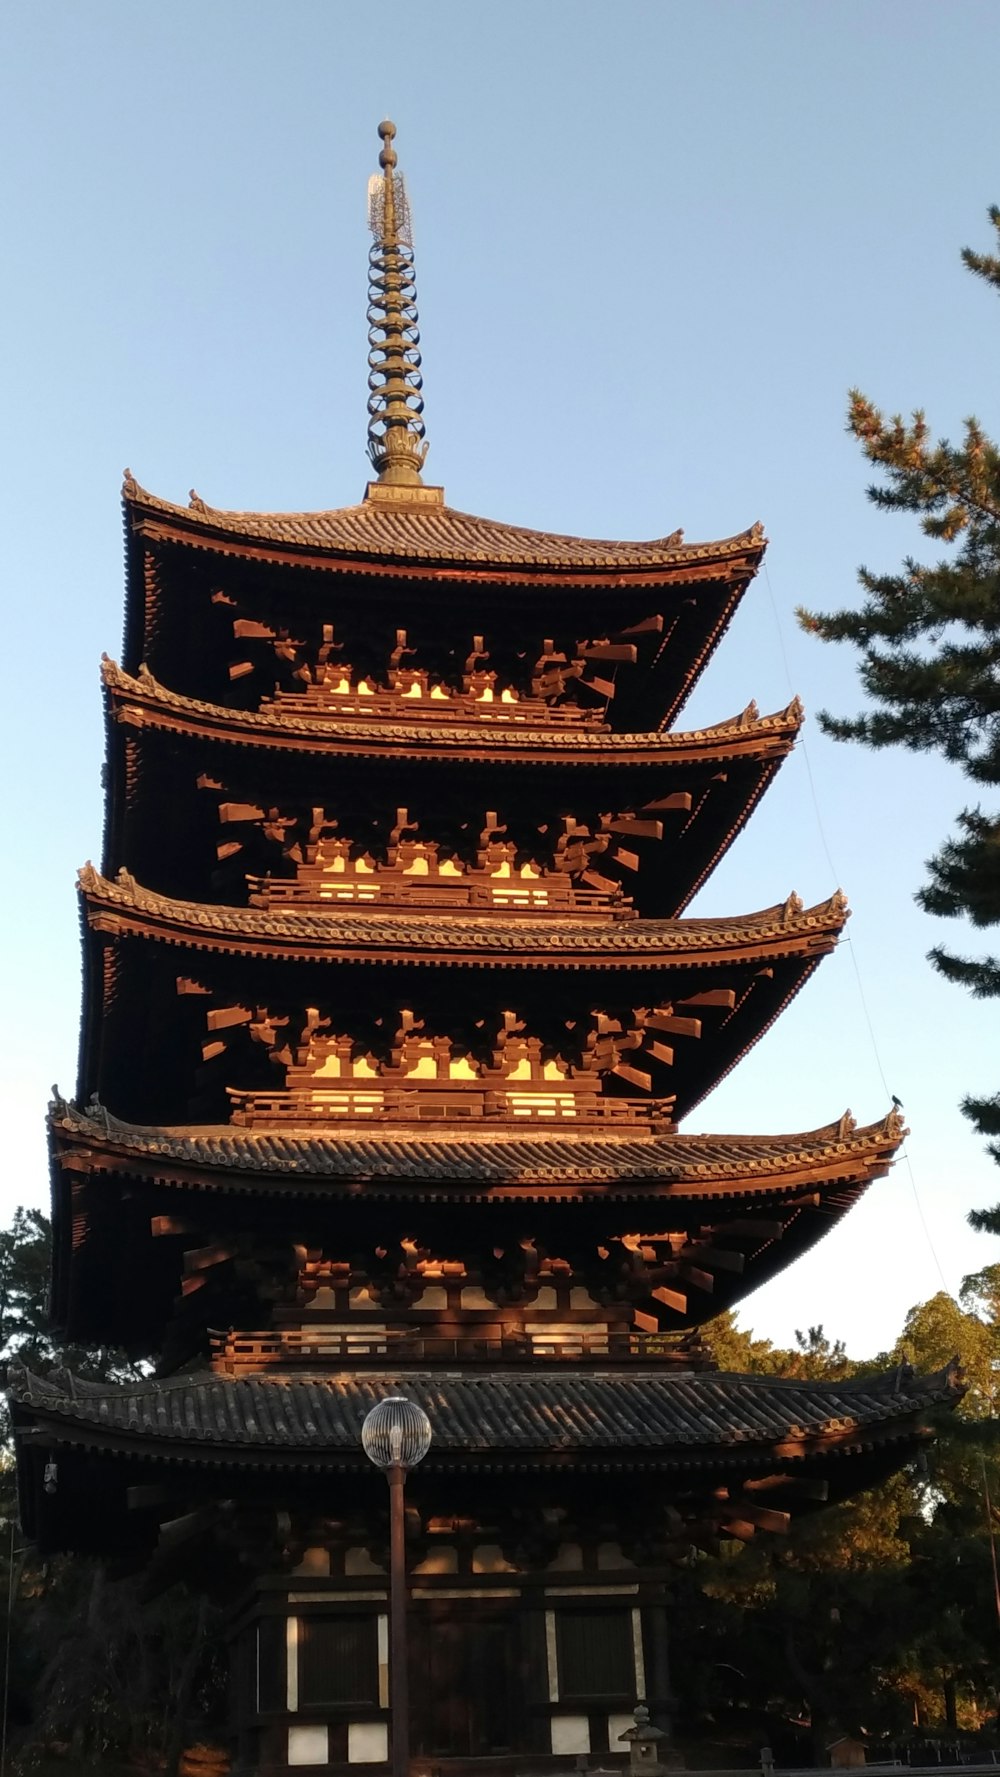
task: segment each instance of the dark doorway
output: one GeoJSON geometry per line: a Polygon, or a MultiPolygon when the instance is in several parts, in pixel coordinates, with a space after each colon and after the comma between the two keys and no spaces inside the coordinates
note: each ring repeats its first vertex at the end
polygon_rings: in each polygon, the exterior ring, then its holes
{"type": "Polygon", "coordinates": [[[517,1724],[522,1720],[518,1682],[520,1645],[518,1618],[510,1611],[458,1616],[444,1604],[413,1612],[411,1623],[411,1704],[413,1751],[426,1756],[474,1757],[517,1751],[517,1724]]]}

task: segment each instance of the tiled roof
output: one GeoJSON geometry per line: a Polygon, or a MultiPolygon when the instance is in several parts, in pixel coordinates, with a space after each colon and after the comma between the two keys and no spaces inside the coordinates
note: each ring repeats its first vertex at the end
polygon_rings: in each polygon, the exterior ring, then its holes
{"type": "Polygon", "coordinates": [[[581,726],[541,727],[499,720],[476,725],[443,720],[427,723],[340,717],[335,712],[306,716],[285,714],[279,707],[256,711],[235,710],[175,693],[158,682],[145,668],[132,677],[105,656],[102,666],[103,681],[119,709],[140,704],[144,724],[182,725],[218,731],[217,737],[233,743],[263,745],[287,738],[302,741],[304,750],[366,753],[374,748],[417,749],[422,755],[445,758],[470,751],[487,760],[517,752],[539,751],[559,762],[606,764],[624,755],[661,763],[677,757],[715,755],[773,750],[774,742],[793,738],[801,726],[804,711],[797,697],[783,710],[760,718],[755,706],[718,724],[689,732],[628,734],[581,726]]]}
{"type": "Polygon", "coordinates": [[[229,1125],[171,1128],[138,1126],[117,1120],[97,1104],[83,1111],[58,1099],[49,1110],[55,1135],[133,1159],[146,1170],[158,1160],[176,1165],[193,1165],[220,1176],[216,1188],[225,1188],[227,1173],[270,1175],[290,1187],[312,1180],[408,1182],[472,1187],[484,1192],[495,1186],[557,1181],[568,1192],[588,1184],[640,1182],[670,1184],[677,1194],[692,1195],[723,1185],[731,1192],[801,1187],[801,1173],[821,1170],[834,1178],[853,1177],[887,1161],[906,1133],[896,1111],[871,1126],[856,1127],[850,1115],[812,1132],[776,1136],[666,1135],[640,1137],[590,1133],[570,1136],[556,1130],[529,1135],[496,1131],[442,1133],[331,1132],[325,1128],[241,1128],[229,1125]]]}
{"type": "Polygon", "coordinates": [[[664,1468],[683,1468],[739,1447],[740,1457],[773,1459],[777,1443],[784,1458],[807,1455],[820,1444],[856,1450],[898,1430],[913,1436],[912,1417],[938,1403],[955,1404],[961,1392],[956,1365],[934,1376],[917,1377],[906,1366],[881,1377],[827,1383],[699,1372],[631,1375],[501,1374],[479,1377],[421,1374],[320,1376],[291,1380],[263,1377],[232,1379],[205,1372],[118,1387],[82,1381],[64,1370],[43,1379],[15,1364],[8,1371],[8,1388],[21,1425],[35,1422],[60,1439],[84,1445],[169,1446],[172,1459],[220,1461],[246,1459],[264,1464],[298,1455],[340,1464],[362,1461],[358,1436],[365,1413],[383,1396],[401,1391],[422,1405],[434,1432],[429,1463],[474,1457],[523,1462],[571,1454],[579,1467],[589,1459],[642,1458],[664,1468]]]}
{"type": "Polygon", "coordinates": [[[576,927],[519,915],[505,918],[459,914],[375,912],[329,910],[236,908],[177,900],[144,889],[123,870],[112,883],[87,864],[79,875],[92,925],[137,923],[172,941],[237,953],[276,945],[290,955],[313,956],[334,953],[360,961],[382,961],[397,955],[451,962],[515,966],[538,958],[551,966],[609,966],[619,961],[714,960],[749,953],[821,955],[832,946],[849,915],[842,893],[807,910],[794,894],[787,902],[751,914],[727,918],[619,921],[576,927]]]}
{"type": "Polygon", "coordinates": [[[161,521],[208,545],[214,537],[320,553],[335,558],[407,564],[538,569],[644,572],[752,558],[755,567],[766,543],[760,524],[730,538],[708,543],[684,543],[682,531],[646,542],[622,542],[552,534],[482,518],[453,509],[432,496],[437,490],[423,490],[423,498],[386,498],[382,493],[349,507],[326,511],[290,513],[237,512],[214,508],[197,498],[186,508],[146,492],[127,472],[123,492],[134,521],[161,521]]]}

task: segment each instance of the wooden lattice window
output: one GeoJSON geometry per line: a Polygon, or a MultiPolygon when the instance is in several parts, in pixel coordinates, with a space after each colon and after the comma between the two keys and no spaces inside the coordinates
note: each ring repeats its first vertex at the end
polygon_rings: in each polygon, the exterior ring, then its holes
{"type": "Polygon", "coordinates": [[[626,1610],[565,1610],[557,1613],[557,1650],[560,1699],[566,1701],[610,1697],[633,1698],[635,1679],[631,1612],[626,1610]]]}
{"type": "Polygon", "coordinates": [[[379,1705],[377,1619],[373,1614],[300,1617],[298,1635],[298,1696],[300,1708],[347,1704],[379,1705]]]}

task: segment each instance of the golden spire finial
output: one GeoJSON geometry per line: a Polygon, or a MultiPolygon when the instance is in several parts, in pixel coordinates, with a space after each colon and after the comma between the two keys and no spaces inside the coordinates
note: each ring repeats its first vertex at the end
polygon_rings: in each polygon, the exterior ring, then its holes
{"type": "Polygon", "coordinates": [[[368,453],[380,483],[400,487],[421,485],[421,469],[428,449],[424,436],[421,360],[409,208],[402,176],[396,172],[397,157],[393,144],[395,125],[386,119],[377,128],[383,144],[378,158],[382,171],[369,181],[369,225],[374,238],[369,257],[369,346],[368,453]]]}

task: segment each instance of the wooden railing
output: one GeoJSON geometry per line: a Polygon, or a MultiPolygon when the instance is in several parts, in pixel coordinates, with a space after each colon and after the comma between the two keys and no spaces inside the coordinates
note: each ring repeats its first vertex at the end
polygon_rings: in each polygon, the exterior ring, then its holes
{"type": "Polygon", "coordinates": [[[233,1124],[363,1121],[367,1123],[502,1122],[512,1126],[570,1124],[575,1128],[623,1126],[641,1129],[669,1127],[675,1100],[671,1098],[634,1099],[587,1094],[560,1089],[484,1090],[462,1086],[436,1087],[432,1081],[410,1089],[373,1081],[359,1085],[349,1082],[313,1085],[289,1091],[259,1091],[227,1088],[233,1124]]]}
{"type": "Polygon", "coordinates": [[[601,1325],[583,1325],[573,1334],[479,1329],[451,1337],[382,1328],[263,1332],[231,1332],[210,1334],[212,1368],[222,1373],[269,1368],[329,1369],[333,1365],[371,1364],[390,1368],[402,1363],[455,1364],[489,1367],[591,1362],[670,1363],[689,1369],[710,1367],[711,1361],[699,1344],[685,1343],[684,1336],[640,1332],[601,1325]]]}
{"type": "Polygon", "coordinates": [[[427,694],[417,697],[398,691],[380,690],[363,694],[353,688],[345,692],[334,692],[320,685],[306,692],[278,692],[273,699],[265,699],[260,707],[288,715],[387,718],[394,722],[453,722],[565,728],[591,728],[604,725],[604,712],[574,705],[556,706],[539,699],[521,698],[510,703],[497,696],[490,701],[458,692],[446,698],[434,698],[427,694]]]}
{"type": "Polygon", "coordinates": [[[464,877],[434,876],[409,876],[387,869],[358,875],[306,867],[294,878],[247,876],[251,904],[266,908],[279,905],[348,905],[449,910],[467,909],[497,914],[522,913],[589,919],[635,917],[631,900],[601,890],[575,888],[567,875],[556,874],[540,879],[492,879],[471,873],[464,877]]]}

